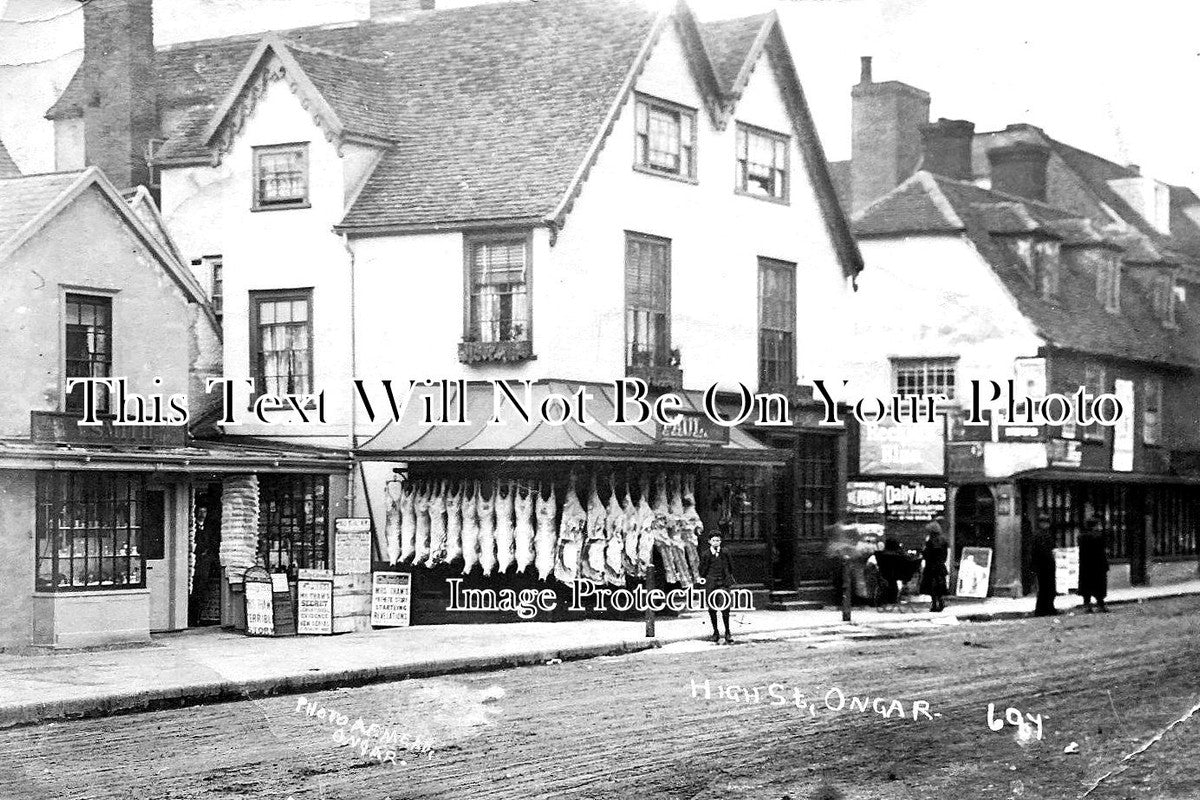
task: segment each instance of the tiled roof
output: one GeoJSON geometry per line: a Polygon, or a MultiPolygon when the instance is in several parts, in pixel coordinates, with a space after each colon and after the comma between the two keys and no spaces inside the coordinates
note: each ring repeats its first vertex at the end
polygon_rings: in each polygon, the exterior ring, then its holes
{"type": "Polygon", "coordinates": [[[21,171],[11,157],[2,140],[0,140],[0,178],[14,177],[21,175],[21,171]]]}
{"type": "Polygon", "coordinates": [[[83,171],[40,174],[0,179],[0,249],[25,225],[36,218],[56,199],[81,178],[83,171]]]}
{"type": "Polygon", "coordinates": [[[754,42],[766,24],[771,21],[772,15],[768,13],[733,19],[708,22],[700,26],[702,37],[715,71],[721,90],[727,93],[733,91],[738,77],[754,42]]]}
{"type": "MultiPolygon", "coordinates": [[[[1058,295],[1047,300],[1032,283],[1026,266],[1013,251],[1001,244],[996,237],[1017,232],[1017,222],[1027,232],[1042,231],[1063,238],[1067,244],[1083,242],[1085,236],[1136,247],[1145,237],[1116,236],[1108,231],[1099,231],[1071,212],[921,171],[856,217],[855,231],[877,236],[949,232],[954,216],[961,222],[959,228],[999,277],[1026,317],[1051,346],[1124,359],[1167,363],[1191,367],[1200,366],[1200,318],[1182,304],[1177,313],[1178,328],[1165,328],[1141,285],[1131,277],[1123,278],[1120,313],[1109,313],[1096,296],[1096,275],[1073,267],[1067,259],[1061,261],[1058,295]]],[[[1139,253],[1126,251],[1128,261],[1139,253]]]]}

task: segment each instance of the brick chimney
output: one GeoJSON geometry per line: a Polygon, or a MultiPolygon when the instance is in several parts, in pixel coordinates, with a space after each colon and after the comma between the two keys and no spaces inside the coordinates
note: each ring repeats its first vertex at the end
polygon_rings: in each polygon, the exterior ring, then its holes
{"type": "Polygon", "coordinates": [[[423,10],[431,10],[435,8],[435,0],[370,0],[370,20],[381,20],[392,19],[423,10]]]}
{"type": "Polygon", "coordinates": [[[920,130],[923,142],[923,152],[922,169],[949,178],[962,181],[969,181],[973,178],[972,159],[972,148],[975,126],[972,121],[941,118],[936,122],[921,126],[920,130]]]}
{"type": "Polygon", "coordinates": [[[1044,202],[1046,198],[1049,149],[1046,145],[1030,142],[1018,142],[1013,144],[991,148],[987,153],[990,165],[991,186],[993,190],[1044,202]]]}
{"type": "Polygon", "coordinates": [[[119,189],[150,184],[146,155],[148,141],[157,136],[159,128],[157,105],[154,89],[155,71],[152,0],[86,0],[84,7],[85,55],[80,68],[87,84],[83,107],[85,162],[100,168],[119,189]]]}
{"type": "Polygon", "coordinates": [[[893,189],[915,172],[921,156],[921,126],[929,121],[930,95],[924,91],[897,81],[873,82],[871,57],[865,55],[862,59],[861,82],[852,88],[851,209],[856,212],[893,189]]]}

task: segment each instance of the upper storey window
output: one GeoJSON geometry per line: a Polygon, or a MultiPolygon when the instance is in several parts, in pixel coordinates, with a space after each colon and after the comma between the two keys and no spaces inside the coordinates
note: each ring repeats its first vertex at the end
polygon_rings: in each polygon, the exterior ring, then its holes
{"type": "Polygon", "coordinates": [[[783,202],[788,202],[789,162],[789,136],[739,123],[737,129],[737,188],[738,192],[783,202]]]}
{"type": "Polygon", "coordinates": [[[691,180],[696,177],[696,110],[643,95],[638,95],[636,100],[635,121],[635,168],[644,171],[691,180]]]}
{"type": "Polygon", "coordinates": [[[308,193],[309,180],[308,169],[308,143],[253,147],[254,210],[309,207],[308,193]]]}

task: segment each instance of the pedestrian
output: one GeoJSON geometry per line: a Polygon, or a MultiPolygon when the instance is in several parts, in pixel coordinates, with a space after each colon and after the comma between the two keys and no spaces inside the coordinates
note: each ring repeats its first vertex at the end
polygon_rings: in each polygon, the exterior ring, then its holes
{"type": "Polygon", "coordinates": [[[1035,616],[1051,616],[1059,614],[1055,607],[1056,585],[1056,563],[1054,553],[1055,539],[1050,527],[1050,517],[1041,513],[1037,518],[1031,549],[1031,566],[1037,580],[1037,597],[1034,612],[1035,616]]]}
{"type": "Polygon", "coordinates": [[[1093,517],[1085,521],[1085,529],[1079,538],[1079,583],[1078,590],[1083,599],[1085,613],[1093,613],[1092,599],[1095,599],[1100,612],[1108,613],[1105,601],[1107,590],[1107,575],[1109,567],[1107,556],[1105,536],[1099,520],[1093,517]]]}
{"type": "Polygon", "coordinates": [[[733,644],[730,626],[730,607],[732,603],[732,596],[729,591],[735,583],[731,562],[728,552],[722,549],[722,536],[718,531],[709,535],[709,547],[700,554],[699,568],[701,577],[700,582],[704,586],[709,615],[712,627],[712,642],[719,643],[720,637],[716,612],[721,612],[725,633],[725,644],[733,644]]]}
{"type": "Polygon", "coordinates": [[[944,597],[948,594],[948,544],[943,534],[943,518],[939,517],[927,524],[925,529],[927,533],[922,555],[923,565],[920,590],[922,594],[928,594],[931,598],[930,612],[942,612],[945,607],[944,597]]]}

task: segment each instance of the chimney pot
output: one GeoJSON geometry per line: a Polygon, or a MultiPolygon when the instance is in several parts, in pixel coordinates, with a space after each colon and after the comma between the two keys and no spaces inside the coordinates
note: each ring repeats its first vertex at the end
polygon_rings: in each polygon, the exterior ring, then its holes
{"type": "Polygon", "coordinates": [[[1141,176],[1141,169],[1139,164],[1133,163],[1127,164],[1127,169],[1135,175],[1137,176],[1141,176]]]}
{"type": "Polygon", "coordinates": [[[991,186],[993,190],[1043,202],[1047,199],[1046,190],[1049,149],[1046,145],[1032,142],[1018,142],[1013,144],[990,148],[987,153],[991,175],[991,186]]]}
{"type": "Polygon", "coordinates": [[[920,129],[924,148],[922,169],[959,181],[969,181],[973,178],[972,160],[971,155],[975,129],[974,123],[967,120],[952,120],[941,117],[937,122],[922,125],[920,129]]]}
{"type": "Polygon", "coordinates": [[[860,56],[861,68],[860,83],[867,84],[872,83],[872,56],[860,56]]]}

